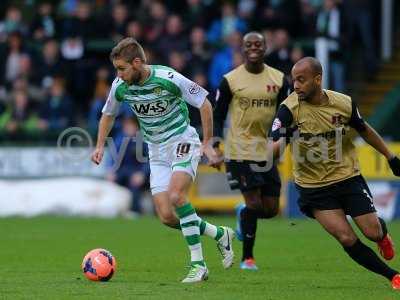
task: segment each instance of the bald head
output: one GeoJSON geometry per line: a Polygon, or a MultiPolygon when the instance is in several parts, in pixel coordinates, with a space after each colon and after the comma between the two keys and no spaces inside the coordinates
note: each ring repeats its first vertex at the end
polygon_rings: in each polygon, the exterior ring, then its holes
{"type": "Polygon", "coordinates": [[[306,57],[301,59],[296,63],[292,69],[292,77],[294,89],[298,96],[299,100],[312,101],[316,95],[320,94],[321,90],[322,78],[322,67],[319,61],[312,57],[306,57]]]}
{"type": "Polygon", "coordinates": [[[316,58],[312,57],[305,57],[301,59],[294,65],[293,69],[297,68],[300,69],[309,69],[314,76],[318,75],[322,75],[322,68],[321,64],[316,58]]]}

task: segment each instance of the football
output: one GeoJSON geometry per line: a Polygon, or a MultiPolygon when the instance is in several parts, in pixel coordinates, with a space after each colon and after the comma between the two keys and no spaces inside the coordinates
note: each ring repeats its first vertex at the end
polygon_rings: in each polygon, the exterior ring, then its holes
{"type": "Polygon", "coordinates": [[[94,249],[88,252],[83,259],[82,264],[82,270],[84,274],[89,280],[96,281],[109,281],[115,273],[116,269],[116,261],[114,256],[108,250],[99,248],[100,249],[94,249]]]}

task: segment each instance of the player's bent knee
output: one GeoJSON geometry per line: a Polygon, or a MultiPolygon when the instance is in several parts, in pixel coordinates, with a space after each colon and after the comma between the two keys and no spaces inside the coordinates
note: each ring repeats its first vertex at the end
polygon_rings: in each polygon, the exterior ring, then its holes
{"type": "Polygon", "coordinates": [[[341,233],[334,234],[336,238],[342,246],[347,247],[353,246],[357,239],[357,238],[353,233],[341,232],[341,233]]]}
{"type": "Polygon", "coordinates": [[[185,203],[185,199],[184,194],[174,191],[172,191],[168,193],[168,195],[170,203],[174,204],[175,206],[179,206],[184,204],[185,203]]]}
{"type": "Polygon", "coordinates": [[[160,213],[159,216],[160,221],[165,225],[171,227],[175,227],[179,222],[176,218],[172,213],[160,213]]]}
{"type": "Polygon", "coordinates": [[[247,207],[253,210],[259,210],[261,207],[259,203],[251,201],[246,201],[245,204],[246,202],[246,207],[247,207]]]}
{"type": "Polygon", "coordinates": [[[272,207],[274,208],[265,209],[264,212],[265,218],[272,218],[276,216],[279,212],[279,207],[272,207]]]}

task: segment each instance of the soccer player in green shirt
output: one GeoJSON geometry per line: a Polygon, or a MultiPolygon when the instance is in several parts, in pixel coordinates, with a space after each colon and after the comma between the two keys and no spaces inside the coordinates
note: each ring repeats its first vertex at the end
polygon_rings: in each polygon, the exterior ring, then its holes
{"type": "Polygon", "coordinates": [[[222,256],[222,263],[224,268],[232,267],[234,254],[232,247],[234,233],[231,228],[213,225],[199,218],[194,208],[188,201],[187,196],[190,186],[196,175],[196,170],[202,154],[206,156],[210,165],[214,166],[219,164],[217,155],[210,142],[213,135],[212,112],[211,104],[207,99],[208,92],[204,89],[169,67],[147,64],[143,49],[139,43],[132,38],[126,38],[121,41],[113,48],[110,57],[117,72],[117,77],[113,83],[107,100],[104,106],[99,124],[97,144],[92,156],[93,162],[99,164],[103,156],[106,139],[112,127],[114,119],[122,102],[129,104],[138,119],[144,139],[149,144],[150,174],[150,186],[157,214],[162,222],[166,225],[181,230],[189,247],[191,258],[191,267],[187,276],[182,282],[189,283],[202,281],[208,279],[208,270],[204,261],[200,239],[200,235],[204,234],[213,238],[217,241],[217,246],[222,256]],[[200,142],[199,136],[194,128],[190,126],[188,115],[187,102],[200,110],[203,133],[203,143],[200,142]]]}

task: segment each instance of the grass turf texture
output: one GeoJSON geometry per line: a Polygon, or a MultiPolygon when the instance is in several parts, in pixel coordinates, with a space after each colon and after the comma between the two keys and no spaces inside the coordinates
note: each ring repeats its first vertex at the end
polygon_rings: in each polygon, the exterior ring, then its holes
{"type": "MultiPolygon", "coordinates": [[[[278,219],[259,222],[255,253],[260,270],[256,272],[246,272],[238,269],[242,246],[235,240],[236,259],[234,267],[228,270],[223,270],[214,240],[202,236],[204,252],[211,278],[206,282],[193,285],[184,285],[179,282],[188,272],[189,254],[181,232],[163,227],[156,218],[145,218],[138,220],[115,219],[111,220],[49,217],[31,219],[10,218],[0,219],[0,255],[1,259],[0,274],[0,299],[7,299],[90,299],[269,299],[375,299],[399,299],[400,292],[393,291],[385,278],[371,273],[352,262],[337,243],[324,232],[315,221],[278,219]],[[111,251],[117,259],[118,267],[116,275],[109,283],[89,282],[80,271],[80,264],[87,251],[100,246],[111,251]]],[[[204,218],[217,224],[234,225],[235,219],[226,217],[204,218]]],[[[399,243],[400,222],[395,222],[388,225],[395,242],[399,243]]],[[[399,269],[400,265],[398,255],[390,265],[399,269]]],[[[375,250],[375,244],[367,242],[375,250]]]]}

